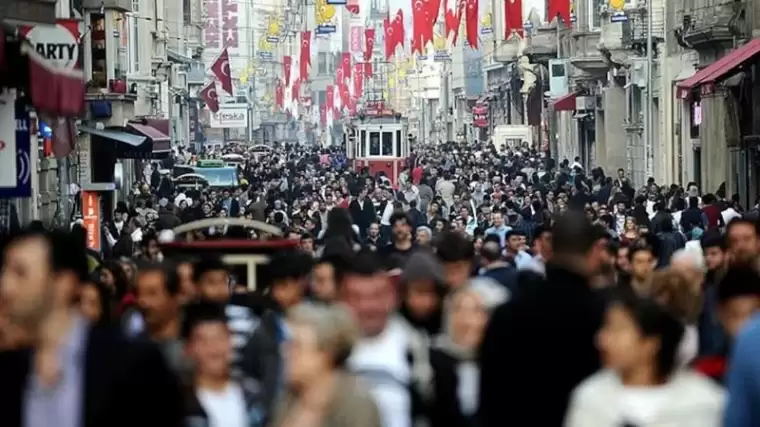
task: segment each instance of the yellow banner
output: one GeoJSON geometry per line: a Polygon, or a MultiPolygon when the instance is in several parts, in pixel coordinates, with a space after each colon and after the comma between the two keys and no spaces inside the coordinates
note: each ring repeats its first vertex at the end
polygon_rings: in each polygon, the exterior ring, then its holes
{"type": "Polygon", "coordinates": [[[336,32],[336,11],[335,7],[327,2],[327,0],[316,0],[315,4],[316,34],[331,34],[336,32]]]}

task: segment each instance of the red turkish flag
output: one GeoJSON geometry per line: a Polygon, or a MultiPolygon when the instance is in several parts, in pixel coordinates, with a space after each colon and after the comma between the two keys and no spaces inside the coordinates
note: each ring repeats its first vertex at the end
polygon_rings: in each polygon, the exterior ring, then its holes
{"type": "Polygon", "coordinates": [[[221,84],[223,90],[232,96],[233,90],[230,69],[228,49],[226,47],[220,54],[211,67],[211,70],[221,84]]]}
{"type": "Polygon", "coordinates": [[[198,94],[200,98],[204,100],[210,111],[213,113],[217,112],[219,109],[219,103],[218,96],[214,80],[202,88],[198,94]]]}
{"type": "Polygon", "coordinates": [[[433,37],[433,29],[435,25],[440,7],[440,0],[412,0],[413,26],[412,53],[417,52],[424,55],[425,47],[428,42],[432,41],[433,37]]]}
{"type": "Polygon", "coordinates": [[[395,43],[394,50],[396,46],[400,46],[403,48],[405,40],[405,30],[403,10],[399,9],[396,14],[391,24],[394,30],[395,38],[395,43]]]}
{"type": "Polygon", "coordinates": [[[332,111],[334,108],[334,86],[332,85],[327,85],[326,88],[326,107],[328,111],[332,111]]]}
{"type": "Polygon", "coordinates": [[[300,78],[297,78],[293,83],[291,96],[292,100],[298,102],[300,98],[300,90],[301,82],[300,78]]]}
{"type": "MultiPolygon", "coordinates": [[[[479,7],[479,0],[466,0],[465,20],[466,32],[466,39],[469,45],[474,49],[478,49],[479,29],[479,19],[478,15],[479,7]]],[[[507,2],[514,0],[503,0],[507,2]]],[[[520,16],[523,14],[520,10],[520,16]]]]}
{"type": "Polygon", "coordinates": [[[282,81],[278,79],[276,83],[275,94],[275,103],[278,108],[283,108],[284,106],[284,86],[282,81]]]}
{"type": "Polygon", "coordinates": [[[349,103],[350,97],[348,86],[344,83],[340,83],[338,86],[339,94],[341,100],[341,104],[342,108],[346,108],[347,107],[349,103]]]}
{"type": "Polygon", "coordinates": [[[363,91],[363,64],[355,64],[353,69],[354,74],[353,78],[354,88],[353,94],[356,99],[361,98],[363,91]]]}
{"type": "Polygon", "coordinates": [[[346,5],[346,9],[353,15],[358,15],[360,12],[360,8],[358,0],[348,0],[346,5]]]}
{"type": "Polygon", "coordinates": [[[461,19],[465,6],[465,0],[458,0],[457,6],[455,10],[446,9],[445,14],[445,33],[447,38],[451,33],[455,34],[452,40],[452,45],[455,45],[458,38],[461,19]]]}
{"type": "Polygon", "coordinates": [[[570,15],[571,9],[570,0],[549,0],[548,5],[547,15],[547,19],[550,23],[553,19],[557,18],[561,19],[561,23],[569,28],[571,26],[570,15]]]}
{"type": "MultiPolygon", "coordinates": [[[[504,0],[504,11],[505,39],[510,39],[513,33],[516,33],[521,36],[523,35],[522,3],[522,0],[504,0]]],[[[568,11],[568,18],[566,22],[569,22],[569,8],[568,11]]]]}
{"type": "Polygon", "coordinates": [[[389,18],[387,17],[383,20],[384,36],[385,59],[388,60],[392,57],[395,47],[395,36],[394,29],[389,18]]]}
{"type": "Polygon", "coordinates": [[[363,71],[364,76],[368,78],[372,78],[373,76],[373,66],[371,62],[365,62],[363,65],[364,70],[363,71]]]}
{"type": "Polygon", "coordinates": [[[284,74],[285,82],[285,86],[289,86],[290,85],[290,81],[292,66],[292,57],[290,56],[284,56],[283,59],[284,74]]]}
{"type": "Polygon", "coordinates": [[[302,81],[308,79],[308,67],[310,64],[310,58],[311,54],[310,50],[311,38],[311,31],[303,31],[301,34],[300,66],[300,76],[299,76],[302,81]]]}
{"type": "Polygon", "coordinates": [[[375,40],[375,28],[366,28],[364,34],[365,42],[364,61],[368,61],[371,59],[374,48],[375,40]]]}
{"type": "Polygon", "coordinates": [[[336,78],[335,82],[337,85],[342,84],[343,84],[345,80],[344,73],[342,66],[340,68],[339,66],[336,72],[336,78]]]}
{"type": "Polygon", "coordinates": [[[341,67],[343,71],[343,76],[346,80],[351,78],[351,54],[347,52],[343,52],[342,55],[341,63],[341,67]]]}

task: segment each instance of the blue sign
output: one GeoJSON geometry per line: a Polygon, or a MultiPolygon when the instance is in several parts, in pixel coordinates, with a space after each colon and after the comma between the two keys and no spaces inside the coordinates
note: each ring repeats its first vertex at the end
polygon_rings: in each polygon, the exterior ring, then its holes
{"type": "Polygon", "coordinates": [[[0,199],[17,198],[27,198],[32,196],[31,174],[36,172],[36,166],[31,164],[31,142],[29,126],[30,124],[30,118],[23,101],[16,100],[15,105],[16,137],[17,161],[17,180],[15,188],[0,188],[0,199]]]}

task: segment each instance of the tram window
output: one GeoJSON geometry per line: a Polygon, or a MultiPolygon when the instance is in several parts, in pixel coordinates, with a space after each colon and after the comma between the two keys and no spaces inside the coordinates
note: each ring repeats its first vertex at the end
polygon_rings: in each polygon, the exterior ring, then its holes
{"type": "Polygon", "coordinates": [[[396,155],[397,157],[401,157],[405,155],[402,150],[402,143],[401,132],[402,131],[398,130],[395,132],[396,140],[396,155]]]}
{"type": "Polygon", "coordinates": [[[381,156],[393,156],[393,132],[382,132],[382,151],[381,156]]]}
{"type": "Polygon", "coordinates": [[[380,147],[380,132],[370,132],[370,149],[369,156],[378,156],[381,154],[380,147]]]}
{"type": "Polygon", "coordinates": [[[361,133],[361,138],[359,143],[360,147],[360,154],[361,158],[366,157],[367,153],[366,144],[367,143],[366,136],[366,131],[362,130],[361,133]]]}

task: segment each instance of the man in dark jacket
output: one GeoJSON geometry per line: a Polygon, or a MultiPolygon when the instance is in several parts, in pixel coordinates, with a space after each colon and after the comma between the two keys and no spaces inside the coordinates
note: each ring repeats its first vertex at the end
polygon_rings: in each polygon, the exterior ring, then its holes
{"type": "Polygon", "coordinates": [[[689,197],[688,202],[688,207],[682,212],[680,222],[681,229],[685,234],[689,234],[694,227],[699,227],[704,229],[706,226],[706,217],[699,207],[699,197],[689,197]]]}
{"type": "Polygon", "coordinates": [[[10,269],[3,273],[2,293],[12,324],[21,325],[30,346],[0,353],[0,411],[3,427],[21,427],[54,426],[83,427],[182,426],[182,403],[178,379],[168,368],[158,349],[150,343],[128,342],[115,331],[91,325],[77,309],[76,302],[80,285],[88,279],[88,264],[84,247],[71,233],[36,231],[29,231],[15,238],[6,248],[2,264],[10,269]]]}
{"type": "Polygon", "coordinates": [[[547,266],[545,280],[533,274],[529,286],[521,286],[520,294],[496,310],[486,330],[480,352],[481,373],[480,396],[481,427],[524,426],[558,426],[562,424],[571,391],[585,378],[599,369],[600,363],[594,339],[603,319],[603,304],[589,285],[588,279],[601,267],[605,249],[599,242],[601,236],[581,212],[569,211],[558,218],[553,230],[553,259],[547,266]]]}

